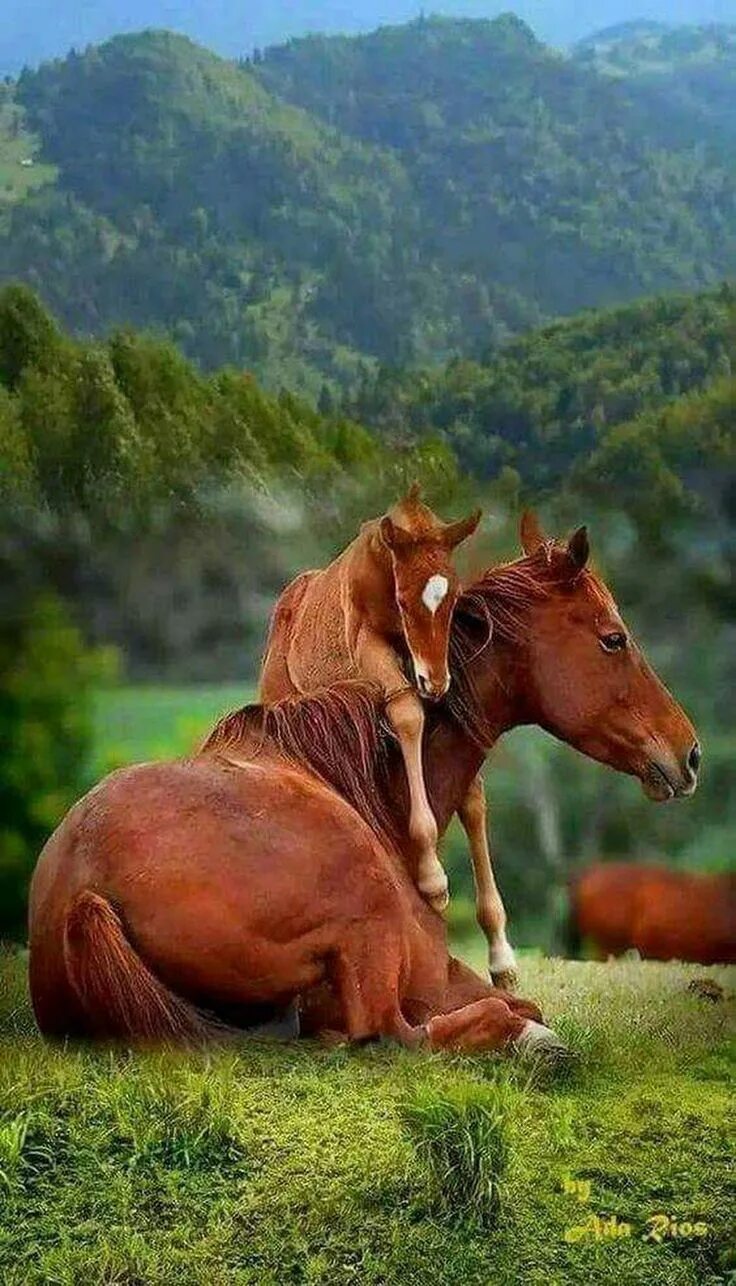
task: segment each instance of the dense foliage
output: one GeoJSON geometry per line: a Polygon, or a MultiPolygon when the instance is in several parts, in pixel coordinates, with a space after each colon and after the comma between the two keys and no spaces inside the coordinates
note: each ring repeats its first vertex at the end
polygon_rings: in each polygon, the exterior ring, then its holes
{"type": "MultiPolygon", "coordinates": [[[[628,424],[691,392],[702,391],[715,381],[733,382],[736,371],[736,289],[725,285],[716,291],[693,296],[662,297],[608,311],[593,312],[531,332],[481,361],[455,360],[443,369],[419,371],[382,370],[349,402],[350,413],[391,433],[401,426],[407,435],[443,434],[466,469],[480,478],[491,477],[506,465],[518,470],[526,486],[536,493],[559,486],[570,474],[607,455],[622,438],[618,425],[628,424]]],[[[707,449],[708,443],[699,441],[695,403],[691,411],[683,410],[681,420],[693,420],[692,449],[707,449]]],[[[652,438],[647,426],[625,433],[628,443],[652,438]]],[[[723,445],[733,444],[734,424],[726,420],[723,445]]],[[[634,469],[633,455],[625,468],[634,469]]]]}
{"type": "Polygon", "coordinates": [[[573,54],[581,66],[623,79],[653,105],[653,109],[665,119],[669,118],[673,129],[683,130],[694,138],[705,134],[733,145],[736,135],[736,26],[713,24],[701,26],[672,26],[649,22],[631,22],[599,33],[579,42],[573,54]]]}
{"type": "Polygon", "coordinates": [[[90,750],[92,729],[89,702],[90,690],[111,677],[112,659],[86,647],[78,629],[71,624],[68,611],[56,596],[47,593],[30,598],[10,567],[5,543],[0,550],[0,574],[2,578],[0,633],[0,745],[2,749],[2,770],[0,774],[0,938],[24,934],[27,888],[38,851],[62,814],[76,801],[82,785],[90,781],[90,750]]]}
{"type": "Polygon", "coordinates": [[[383,449],[368,433],[345,419],[323,416],[287,392],[275,397],[264,393],[251,375],[228,369],[203,377],[170,343],[124,329],[102,342],[74,342],[66,337],[27,286],[10,286],[0,293],[0,457],[5,465],[0,476],[0,494],[8,501],[44,504],[57,514],[82,510],[110,520],[134,506],[143,511],[155,500],[188,500],[201,488],[240,479],[261,480],[278,472],[282,478],[314,477],[362,466],[378,467],[383,449]]]}
{"type": "Polygon", "coordinates": [[[237,67],[180,38],[160,31],[120,39],[22,75],[13,92],[14,127],[39,141],[33,159],[56,166],[57,178],[35,192],[16,162],[13,199],[0,206],[0,279],[23,277],[74,329],[96,333],[118,324],[157,325],[209,368],[228,363],[251,367],[270,387],[304,388],[316,401],[321,389],[352,388],[375,360],[396,365],[425,363],[479,350],[550,315],[622,300],[654,289],[708,285],[736,268],[736,172],[731,155],[678,132],[631,86],[577,65],[544,47],[520,21],[509,16],[492,22],[422,20],[355,39],[316,37],[293,42],[237,67]]]}

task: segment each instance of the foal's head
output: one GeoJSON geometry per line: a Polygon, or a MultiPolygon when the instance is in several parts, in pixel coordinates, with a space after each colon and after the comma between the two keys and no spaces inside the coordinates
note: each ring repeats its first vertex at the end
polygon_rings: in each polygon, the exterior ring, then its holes
{"type": "MultiPolygon", "coordinates": [[[[587,567],[589,552],[586,528],[579,529],[566,544],[545,539],[533,515],[526,515],[522,523],[522,542],[527,557],[486,575],[469,595],[471,611],[474,593],[481,595],[494,623],[494,643],[489,652],[506,645],[511,664],[518,657],[515,688],[527,722],[535,722],[590,757],[640,778],[646,793],[656,801],[692,794],[695,789],[701,754],[692,723],[650,667],[623,620],[614,599],[602,580],[587,567]]],[[[474,668],[482,675],[482,656],[474,668]]]]}
{"type": "Polygon", "coordinates": [[[448,654],[450,629],[453,612],[460,590],[460,582],[451,560],[452,551],[476,529],[481,517],[480,510],[455,523],[443,524],[419,499],[418,489],[414,487],[392,512],[380,520],[381,537],[391,556],[396,601],[406,644],[411,655],[418,690],[423,697],[435,700],[446,694],[450,681],[448,654]]]}

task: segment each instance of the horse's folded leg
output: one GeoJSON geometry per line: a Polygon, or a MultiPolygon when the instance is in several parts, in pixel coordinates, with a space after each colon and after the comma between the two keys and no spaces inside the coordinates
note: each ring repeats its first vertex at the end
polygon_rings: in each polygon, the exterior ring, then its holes
{"type": "Polygon", "coordinates": [[[478,1052],[500,1049],[518,1040],[529,1020],[515,1013],[505,1001],[496,997],[487,997],[445,1014],[434,1016],[426,1025],[428,1043],[433,1050],[443,1048],[468,1052],[478,1052]]]}
{"type": "Polygon", "coordinates": [[[513,1013],[525,1019],[529,1019],[543,1025],[543,1017],[541,1009],[533,1002],[529,1000],[510,993],[503,988],[494,988],[494,996],[506,1003],[513,1013]]]}

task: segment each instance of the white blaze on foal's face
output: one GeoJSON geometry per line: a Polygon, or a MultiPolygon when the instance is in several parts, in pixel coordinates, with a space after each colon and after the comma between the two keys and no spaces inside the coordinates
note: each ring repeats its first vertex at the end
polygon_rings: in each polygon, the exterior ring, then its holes
{"type": "Polygon", "coordinates": [[[434,615],[445,598],[449,588],[449,581],[444,575],[436,574],[429,578],[424,587],[421,597],[425,606],[432,615],[434,615]]]}

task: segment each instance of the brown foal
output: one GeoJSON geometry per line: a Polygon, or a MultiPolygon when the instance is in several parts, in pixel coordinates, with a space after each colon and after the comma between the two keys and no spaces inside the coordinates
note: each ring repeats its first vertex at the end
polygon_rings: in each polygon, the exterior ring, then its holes
{"type": "Polygon", "coordinates": [[[437,826],[427,797],[422,761],[425,716],[421,698],[436,701],[446,694],[450,681],[448,662],[449,632],[460,583],[450,557],[453,550],[477,529],[480,511],[459,522],[444,524],[420,499],[417,485],[387,515],[364,524],[355,540],[327,568],[302,574],[284,590],[275,608],[260,679],[260,699],[269,704],[289,696],[313,694],[349,679],[376,685],[386,704],[387,715],[401,749],[411,800],[409,833],[416,850],[418,888],[435,909],[443,910],[448,900],[448,881],[437,855],[437,826]],[[401,653],[408,652],[414,684],[408,683],[401,653]]]}

